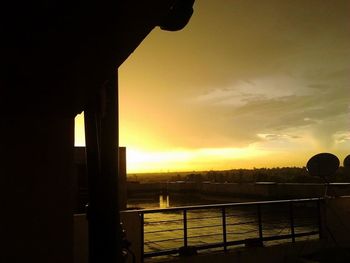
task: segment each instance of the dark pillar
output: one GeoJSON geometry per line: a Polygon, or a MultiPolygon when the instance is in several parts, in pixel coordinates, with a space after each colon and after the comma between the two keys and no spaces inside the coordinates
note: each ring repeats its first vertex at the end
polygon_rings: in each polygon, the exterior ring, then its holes
{"type": "Polygon", "coordinates": [[[122,262],[120,222],[118,195],[118,128],[118,98],[117,75],[101,90],[99,98],[91,103],[85,110],[85,127],[86,149],[86,156],[88,175],[88,185],[89,207],[88,211],[89,235],[89,263],[95,263],[122,262]]]}
{"type": "Polygon", "coordinates": [[[118,189],[119,198],[119,209],[122,210],[126,210],[127,206],[127,175],[126,156],[126,147],[119,147],[119,176],[118,184],[119,190],[118,189]]]}
{"type": "Polygon", "coordinates": [[[73,221],[71,191],[71,175],[73,160],[74,118],[53,118],[29,117],[23,118],[17,117],[15,118],[2,118],[0,122],[0,167],[1,171],[0,208],[0,236],[1,240],[0,261],[8,263],[17,262],[56,263],[73,263],[73,221]]]}

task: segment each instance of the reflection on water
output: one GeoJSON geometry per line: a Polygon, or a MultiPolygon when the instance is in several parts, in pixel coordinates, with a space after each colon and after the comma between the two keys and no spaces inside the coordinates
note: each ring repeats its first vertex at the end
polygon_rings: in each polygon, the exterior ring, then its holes
{"type": "Polygon", "coordinates": [[[158,195],[149,195],[136,198],[129,198],[128,201],[127,206],[130,210],[131,208],[144,209],[151,209],[164,208],[185,206],[198,205],[215,204],[222,203],[237,202],[248,201],[246,200],[237,198],[223,201],[223,200],[214,199],[210,199],[200,195],[194,194],[174,194],[170,195],[164,194],[158,195]]]}
{"type": "Polygon", "coordinates": [[[159,198],[159,208],[169,208],[170,206],[169,195],[160,195],[159,198]]]}

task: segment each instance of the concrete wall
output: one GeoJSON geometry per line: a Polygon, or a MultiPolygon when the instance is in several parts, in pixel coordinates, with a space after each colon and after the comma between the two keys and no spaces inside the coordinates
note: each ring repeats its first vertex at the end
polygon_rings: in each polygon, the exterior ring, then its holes
{"type": "Polygon", "coordinates": [[[350,247],[350,197],[343,197],[341,198],[333,198],[325,200],[325,206],[323,206],[323,230],[325,238],[329,241],[327,242],[336,246],[350,247]]]}
{"type": "Polygon", "coordinates": [[[2,119],[0,123],[0,150],[1,184],[0,195],[1,204],[0,229],[0,262],[9,263],[15,262],[58,263],[73,263],[73,217],[72,184],[74,129],[74,118],[53,118],[33,116],[32,118],[2,119]]]}
{"type": "Polygon", "coordinates": [[[86,218],[86,214],[75,214],[74,217],[74,263],[88,263],[88,222],[86,218]]]}
{"type": "Polygon", "coordinates": [[[226,263],[278,263],[282,263],[310,262],[308,261],[301,261],[303,256],[317,251],[324,246],[322,242],[314,241],[308,242],[300,242],[293,244],[286,244],[268,247],[257,247],[236,249],[232,250],[227,253],[220,253],[200,255],[188,257],[180,257],[165,261],[163,262],[167,262],[198,263],[211,263],[215,262],[226,263]]]}

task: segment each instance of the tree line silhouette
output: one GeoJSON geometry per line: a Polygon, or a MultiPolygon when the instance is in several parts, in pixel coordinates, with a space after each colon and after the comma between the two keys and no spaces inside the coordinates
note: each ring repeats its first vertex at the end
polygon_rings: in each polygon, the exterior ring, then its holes
{"type": "MultiPolygon", "coordinates": [[[[265,168],[243,169],[235,169],[223,171],[215,171],[197,172],[176,174],[170,177],[170,181],[180,181],[200,183],[201,182],[224,183],[248,183],[265,182],[288,183],[324,183],[323,179],[318,177],[309,175],[306,167],[278,167],[274,168],[265,168]]],[[[350,171],[340,166],[335,175],[330,177],[330,182],[350,182],[350,171]]]]}

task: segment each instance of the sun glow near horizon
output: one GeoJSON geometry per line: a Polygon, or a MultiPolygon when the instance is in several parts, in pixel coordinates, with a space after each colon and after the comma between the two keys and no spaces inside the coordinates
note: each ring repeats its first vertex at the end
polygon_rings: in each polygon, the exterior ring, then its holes
{"type": "MultiPolygon", "coordinates": [[[[286,158],[285,154],[280,152],[272,152],[262,148],[259,144],[252,144],[246,147],[238,148],[239,147],[205,148],[186,148],[162,149],[158,147],[145,149],[135,146],[130,146],[123,144],[126,139],[124,137],[121,144],[127,148],[127,173],[165,172],[199,171],[208,170],[220,170],[239,169],[244,168],[249,169],[254,168],[283,166],[283,163],[288,163],[284,158],[286,158]]],[[[84,114],[76,115],[75,124],[75,146],[85,146],[84,125],[84,114]]],[[[303,166],[303,158],[299,162],[289,163],[292,166],[303,166]]]]}
{"type": "MultiPolygon", "coordinates": [[[[261,134],[257,134],[261,141],[250,144],[244,147],[223,147],[201,148],[167,148],[156,145],[156,140],[149,141],[149,145],[154,145],[154,148],[148,147],[142,148],[135,144],[131,145],[132,138],[127,136],[123,133],[121,141],[121,145],[126,147],[127,161],[127,173],[132,173],[187,172],[194,171],[217,170],[244,169],[281,167],[301,167],[305,166],[308,159],[315,154],[324,151],[326,149],[316,145],[311,138],[304,134],[303,138],[292,139],[299,140],[298,144],[294,141],[290,146],[290,139],[287,135],[261,134]],[[300,152],[300,148],[306,149],[300,152]]],[[[75,146],[85,146],[84,125],[84,114],[79,114],[75,120],[75,146]]],[[[337,155],[340,160],[345,158],[347,150],[342,153],[341,150],[337,155]]],[[[152,140],[148,137],[147,140],[152,140]]]]}
{"type": "Polygon", "coordinates": [[[132,173],[143,172],[188,171],[217,170],[239,168],[241,167],[233,164],[240,161],[247,162],[252,158],[264,155],[265,153],[251,147],[246,148],[217,148],[187,149],[181,149],[158,151],[151,151],[135,149],[127,149],[127,158],[128,172],[132,173]]]}

